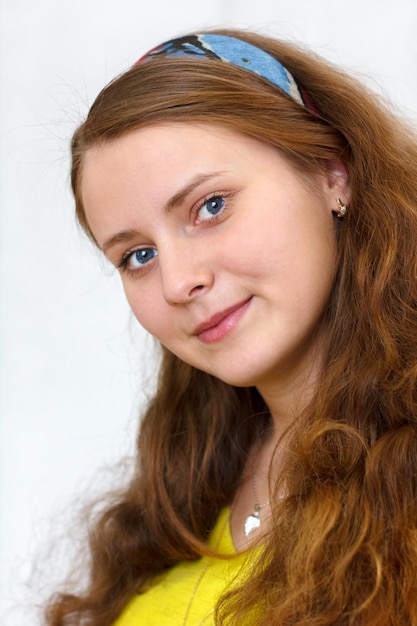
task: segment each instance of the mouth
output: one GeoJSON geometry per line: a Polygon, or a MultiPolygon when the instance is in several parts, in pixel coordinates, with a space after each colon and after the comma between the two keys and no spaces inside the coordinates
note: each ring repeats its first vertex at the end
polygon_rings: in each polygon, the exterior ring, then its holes
{"type": "Polygon", "coordinates": [[[200,324],[194,329],[193,334],[198,337],[198,339],[205,343],[213,343],[220,340],[234,330],[238,323],[245,313],[250,304],[253,296],[215,314],[200,324]]]}

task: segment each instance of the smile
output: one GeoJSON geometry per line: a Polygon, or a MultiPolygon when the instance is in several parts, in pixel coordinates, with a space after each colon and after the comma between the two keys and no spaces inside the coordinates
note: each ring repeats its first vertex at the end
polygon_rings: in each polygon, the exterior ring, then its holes
{"type": "Polygon", "coordinates": [[[212,316],[208,319],[200,324],[194,329],[193,334],[197,336],[199,340],[205,343],[213,343],[221,340],[233,330],[237,325],[239,321],[245,313],[250,304],[252,297],[234,305],[212,316]]]}

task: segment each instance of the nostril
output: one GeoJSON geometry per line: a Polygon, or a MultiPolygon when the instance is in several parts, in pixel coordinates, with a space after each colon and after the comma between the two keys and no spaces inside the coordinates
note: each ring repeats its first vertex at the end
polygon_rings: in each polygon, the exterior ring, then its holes
{"type": "Polygon", "coordinates": [[[192,294],[196,292],[200,291],[204,289],[204,285],[197,285],[191,289],[190,294],[192,294]]]}

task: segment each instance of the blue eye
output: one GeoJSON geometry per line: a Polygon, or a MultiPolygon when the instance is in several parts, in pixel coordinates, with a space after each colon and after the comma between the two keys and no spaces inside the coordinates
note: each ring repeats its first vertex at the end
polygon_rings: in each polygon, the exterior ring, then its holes
{"type": "Polygon", "coordinates": [[[221,196],[213,196],[204,202],[198,211],[198,215],[199,219],[204,220],[208,220],[218,215],[223,209],[225,205],[225,198],[221,196]]]}
{"type": "Polygon", "coordinates": [[[157,249],[149,248],[142,248],[144,249],[139,249],[135,251],[127,258],[126,262],[130,267],[132,269],[140,267],[145,265],[158,255],[157,249]]]}

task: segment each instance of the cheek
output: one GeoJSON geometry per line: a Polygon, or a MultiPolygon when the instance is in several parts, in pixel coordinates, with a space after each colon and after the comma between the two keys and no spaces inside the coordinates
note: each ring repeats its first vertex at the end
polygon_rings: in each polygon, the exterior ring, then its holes
{"type": "Polygon", "coordinates": [[[167,324],[166,315],[164,315],[164,306],[157,294],[152,290],[143,288],[135,285],[128,285],[124,284],[124,290],[129,305],[135,317],[142,327],[158,339],[162,337],[167,324]]]}

